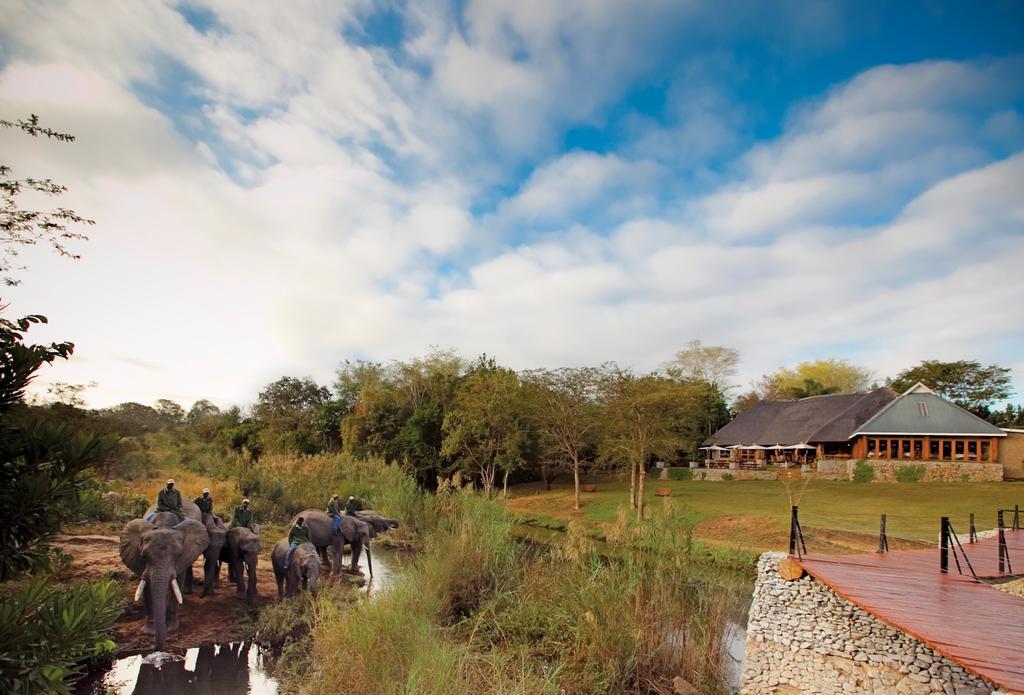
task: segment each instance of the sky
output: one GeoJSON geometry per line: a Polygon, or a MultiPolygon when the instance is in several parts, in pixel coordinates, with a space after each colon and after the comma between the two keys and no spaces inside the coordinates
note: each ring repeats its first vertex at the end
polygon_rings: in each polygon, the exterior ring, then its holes
{"type": "Polygon", "coordinates": [[[19,176],[50,177],[70,188],[60,202],[97,221],[75,262],[36,246],[22,253],[21,285],[3,292],[7,316],[44,313],[51,323],[31,333],[38,340],[72,340],[74,358],[44,369],[34,388],[41,393],[53,382],[98,384],[84,393],[91,407],[169,398],[186,406],[203,397],[222,405],[251,403],[264,385],[284,375],[310,376],[327,385],[343,359],[401,360],[450,346],[469,359],[484,352],[517,369],[617,362],[642,370],[658,368],[693,339],[740,351],[739,387],[781,366],[818,358],[840,357],[868,367],[881,380],[924,359],[975,359],[1012,368],[1018,401],[1024,400],[1024,13],[1023,2],[706,2],[702,0],[546,0],[211,2],[7,0],[0,4],[0,119],[39,114],[46,125],[78,137],[69,144],[0,131],[0,159],[19,176]]]}

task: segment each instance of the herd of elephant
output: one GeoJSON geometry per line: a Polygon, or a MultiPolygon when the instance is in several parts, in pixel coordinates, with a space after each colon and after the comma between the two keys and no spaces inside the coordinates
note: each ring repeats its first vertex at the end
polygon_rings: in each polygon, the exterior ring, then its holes
{"type": "MultiPolygon", "coordinates": [[[[144,601],[147,629],[154,633],[154,649],[162,650],[168,633],[178,627],[178,606],[192,590],[192,565],[201,554],[204,558],[203,597],[218,587],[221,562],[228,565],[229,578],[250,603],[255,599],[257,582],[256,570],[260,545],[259,535],[246,527],[227,527],[216,514],[203,515],[194,503],[185,500],[183,504],[184,520],[170,512],[153,513],[152,507],[144,517],[127,522],[120,536],[120,556],[125,565],[140,581],[134,599],[144,601]]],[[[333,519],[324,512],[310,509],[300,512],[309,528],[311,544],[297,547],[285,569],[285,559],[290,546],[285,538],[277,542],[270,554],[280,598],[290,596],[305,588],[316,595],[321,562],[328,564],[327,552],[330,547],[332,573],[357,573],[360,555],[365,547],[369,571],[372,578],[371,539],[381,532],[398,526],[397,522],[372,512],[358,512],[355,516],[343,515],[337,528],[333,528],[333,519]],[[343,568],[342,559],[346,544],[351,548],[351,563],[348,571],[343,568]]]]}

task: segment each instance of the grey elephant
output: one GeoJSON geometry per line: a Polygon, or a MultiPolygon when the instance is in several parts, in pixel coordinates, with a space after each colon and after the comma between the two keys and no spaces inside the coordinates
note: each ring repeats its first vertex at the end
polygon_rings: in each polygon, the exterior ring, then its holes
{"type": "Polygon", "coordinates": [[[204,552],[204,566],[203,589],[201,596],[205,597],[210,594],[219,583],[220,564],[226,546],[228,530],[219,516],[212,514],[203,514],[203,522],[207,530],[209,541],[207,548],[204,552]]]}
{"type": "Polygon", "coordinates": [[[229,577],[235,581],[238,593],[245,592],[247,601],[251,603],[256,598],[257,584],[257,566],[260,543],[259,535],[247,528],[247,527],[230,527],[227,532],[225,549],[222,553],[229,565],[229,577]],[[247,573],[247,584],[243,584],[243,566],[247,573]]]}
{"type": "Polygon", "coordinates": [[[120,555],[123,562],[140,580],[135,596],[135,600],[144,599],[148,628],[154,632],[156,650],[163,649],[168,631],[176,629],[178,621],[177,608],[183,600],[179,580],[183,578],[195,560],[208,546],[208,536],[205,526],[189,516],[182,522],[173,513],[165,512],[155,515],[150,521],[138,519],[126,523],[120,537],[120,555]],[[168,591],[173,592],[174,600],[168,600],[168,591]]]}
{"type": "Polygon", "coordinates": [[[278,590],[278,597],[283,598],[293,596],[301,589],[308,589],[315,598],[317,594],[317,587],[320,569],[320,559],[314,546],[310,544],[302,544],[296,547],[290,559],[288,567],[284,567],[285,561],[290,545],[286,539],[282,539],[277,542],[272,550],[271,559],[278,590]]]}
{"type": "Polygon", "coordinates": [[[344,515],[340,517],[340,524],[337,530],[333,529],[333,519],[323,511],[310,509],[301,512],[292,519],[292,525],[298,516],[303,516],[309,529],[311,542],[321,554],[325,555],[327,546],[332,549],[332,573],[339,574],[342,570],[342,561],[345,544],[351,547],[352,557],[349,572],[358,573],[358,562],[362,549],[366,548],[368,567],[371,578],[373,574],[370,541],[378,532],[388,528],[397,528],[397,521],[374,515],[364,519],[357,516],[344,515]]]}
{"type": "MultiPolygon", "coordinates": [[[[173,513],[167,512],[161,512],[159,517],[155,514],[156,505],[154,504],[149,506],[142,519],[156,521],[157,517],[165,519],[167,523],[176,523],[180,521],[173,513]]],[[[182,505],[182,510],[186,518],[202,522],[202,514],[198,507],[190,500],[183,500],[182,505]]],[[[192,575],[191,567],[179,576],[179,586],[181,591],[187,595],[192,593],[193,575],[192,575]]]]}

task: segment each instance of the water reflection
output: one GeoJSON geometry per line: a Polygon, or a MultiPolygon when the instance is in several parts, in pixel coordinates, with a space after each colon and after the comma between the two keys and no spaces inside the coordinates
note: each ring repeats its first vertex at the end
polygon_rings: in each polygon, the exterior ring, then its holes
{"type": "Polygon", "coordinates": [[[99,682],[94,685],[92,692],[119,695],[176,695],[180,693],[231,695],[272,695],[277,693],[278,687],[277,681],[268,675],[266,661],[269,655],[260,647],[252,643],[222,644],[189,649],[184,658],[162,652],[153,653],[145,657],[133,656],[117,660],[99,682]]]}

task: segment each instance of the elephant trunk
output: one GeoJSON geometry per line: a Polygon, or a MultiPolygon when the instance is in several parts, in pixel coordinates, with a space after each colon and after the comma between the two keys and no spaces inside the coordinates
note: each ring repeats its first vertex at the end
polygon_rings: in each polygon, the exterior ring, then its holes
{"type": "Polygon", "coordinates": [[[153,620],[155,640],[155,650],[163,650],[167,634],[167,606],[168,596],[171,580],[175,578],[173,573],[167,569],[157,569],[150,572],[146,587],[150,595],[150,605],[153,620]]]}
{"type": "Polygon", "coordinates": [[[257,559],[254,553],[252,558],[246,561],[248,573],[248,581],[246,595],[247,601],[251,602],[256,598],[257,584],[257,575],[256,571],[257,559]]]}
{"type": "Polygon", "coordinates": [[[373,578],[372,558],[371,553],[370,545],[371,544],[367,543],[366,548],[366,554],[368,565],[368,569],[370,578],[373,578]]]}

